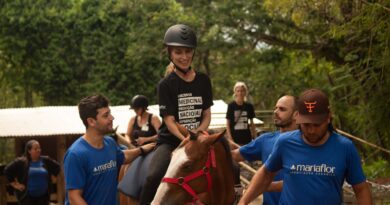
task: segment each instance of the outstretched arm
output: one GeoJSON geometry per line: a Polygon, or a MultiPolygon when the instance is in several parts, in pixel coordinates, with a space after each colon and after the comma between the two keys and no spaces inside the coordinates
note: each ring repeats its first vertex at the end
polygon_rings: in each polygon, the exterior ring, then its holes
{"type": "Polygon", "coordinates": [[[267,170],[263,165],[256,173],[253,177],[246,192],[245,192],[238,205],[246,205],[250,203],[252,201],[259,195],[266,191],[273,179],[276,174],[276,172],[271,172],[267,170]]]}
{"type": "Polygon", "coordinates": [[[125,156],[124,164],[127,164],[131,162],[137,157],[141,155],[145,154],[149,152],[155,147],[156,143],[151,143],[149,144],[143,145],[137,148],[125,150],[123,152],[125,156]]]}
{"type": "Polygon", "coordinates": [[[356,196],[357,201],[359,205],[372,205],[372,199],[371,192],[369,186],[367,182],[363,182],[352,186],[353,189],[356,196]]]}
{"type": "Polygon", "coordinates": [[[235,162],[240,162],[245,160],[243,156],[241,154],[239,150],[239,148],[238,148],[236,149],[235,149],[231,151],[232,157],[235,162]]]}

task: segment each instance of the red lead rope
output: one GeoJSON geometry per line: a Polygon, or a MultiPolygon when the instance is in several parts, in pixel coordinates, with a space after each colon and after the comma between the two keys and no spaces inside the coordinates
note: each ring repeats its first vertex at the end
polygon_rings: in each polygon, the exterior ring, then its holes
{"type": "Polygon", "coordinates": [[[203,204],[199,199],[198,195],[196,193],[188,184],[188,182],[197,178],[203,175],[205,175],[207,180],[208,186],[208,190],[210,193],[212,186],[212,181],[210,173],[210,166],[214,168],[216,168],[216,164],[214,147],[210,145],[209,155],[208,153],[208,158],[205,165],[202,169],[195,172],[189,175],[184,177],[172,178],[164,177],[161,182],[164,182],[173,184],[177,184],[180,186],[190,194],[193,198],[193,203],[203,204]]]}

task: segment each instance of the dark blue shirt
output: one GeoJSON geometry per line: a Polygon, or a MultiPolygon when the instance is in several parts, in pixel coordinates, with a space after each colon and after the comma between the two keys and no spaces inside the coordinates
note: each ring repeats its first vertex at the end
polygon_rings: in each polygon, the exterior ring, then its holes
{"type": "Polygon", "coordinates": [[[48,186],[48,174],[47,170],[43,167],[43,163],[42,160],[38,160],[40,161],[32,162],[30,163],[27,187],[28,193],[30,196],[35,197],[39,197],[44,195],[47,194],[48,186]]]}

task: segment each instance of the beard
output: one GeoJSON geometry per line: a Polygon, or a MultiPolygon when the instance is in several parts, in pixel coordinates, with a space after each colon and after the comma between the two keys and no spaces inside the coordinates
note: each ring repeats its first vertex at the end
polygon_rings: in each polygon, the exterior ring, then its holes
{"type": "Polygon", "coordinates": [[[288,127],[292,125],[292,120],[287,120],[289,121],[284,121],[276,122],[274,121],[275,126],[279,128],[284,128],[288,127]]]}
{"type": "Polygon", "coordinates": [[[115,130],[114,130],[112,125],[107,125],[107,126],[99,128],[98,131],[103,135],[105,135],[113,133],[115,130]]]}
{"type": "Polygon", "coordinates": [[[327,130],[323,133],[322,133],[319,135],[307,135],[301,130],[303,138],[307,139],[305,140],[313,144],[317,144],[318,143],[325,138],[328,134],[328,130],[327,130]]]}

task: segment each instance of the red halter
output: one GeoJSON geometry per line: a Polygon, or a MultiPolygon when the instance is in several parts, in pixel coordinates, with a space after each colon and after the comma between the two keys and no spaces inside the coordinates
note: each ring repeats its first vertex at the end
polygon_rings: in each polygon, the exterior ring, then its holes
{"type": "Polygon", "coordinates": [[[212,186],[212,179],[210,173],[210,167],[215,168],[216,168],[216,164],[214,148],[215,147],[211,146],[208,154],[208,158],[205,165],[202,169],[195,172],[189,175],[184,177],[173,178],[163,177],[162,182],[170,183],[173,184],[177,184],[183,188],[188,193],[193,197],[193,199],[192,203],[204,204],[199,200],[198,194],[197,196],[196,192],[188,185],[188,182],[197,178],[203,175],[205,175],[207,180],[208,186],[208,190],[210,193],[212,186]]]}

